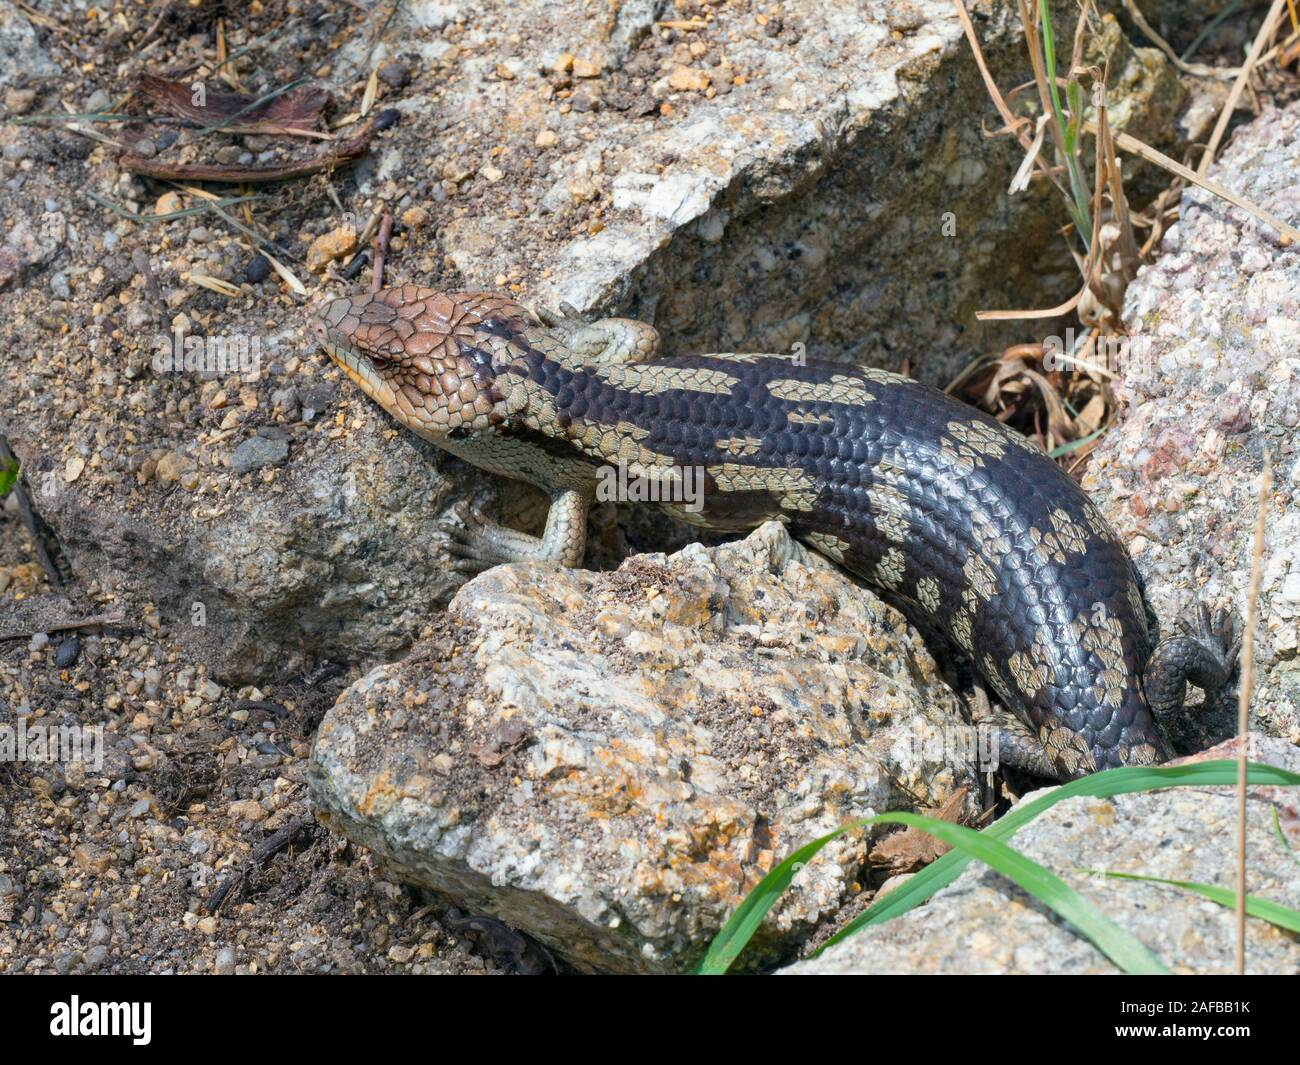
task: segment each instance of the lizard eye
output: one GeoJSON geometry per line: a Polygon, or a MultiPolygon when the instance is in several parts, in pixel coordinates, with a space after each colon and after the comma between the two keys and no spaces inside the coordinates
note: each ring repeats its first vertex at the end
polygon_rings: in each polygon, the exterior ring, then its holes
{"type": "Polygon", "coordinates": [[[367,357],[373,368],[378,371],[385,371],[390,365],[390,360],[381,356],[375,354],[367,353],[367,357]]]}

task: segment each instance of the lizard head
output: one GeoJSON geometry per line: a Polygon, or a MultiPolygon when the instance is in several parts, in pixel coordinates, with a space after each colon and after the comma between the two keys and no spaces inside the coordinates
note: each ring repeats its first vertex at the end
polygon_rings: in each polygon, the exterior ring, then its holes
{"type": "Polygon", "coordinates": [[[486,428],[502,416],[493,386],[496,375],[493,351],[481,344],[500,336],[502,323],[529,322],[529,311],[508,299],[491,293],[443,293],[411,284],[372,293],[336,298],[322,305],[312,319],[309,329],[331,358],[355,384],[406,427],[435,443],[454,432],[486,428]]]}

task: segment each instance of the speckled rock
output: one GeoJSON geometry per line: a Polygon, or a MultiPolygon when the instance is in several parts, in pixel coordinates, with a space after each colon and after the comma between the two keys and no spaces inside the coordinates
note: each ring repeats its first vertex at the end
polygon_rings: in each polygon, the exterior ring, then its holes
{"type": "MultiPolygon", "coordinates": [[[[460,581],[430,545],[441,498],[464,488],[470,472],[461,466],[449,477],[441,471],[435,449],[408,434],[388,434],[379,422],[350,433],[345,448],[324,436],[308,438],[295,460],[274,468],[288,447],[286,441],[249,437],[233,450],[229,468],[214,464],[208,453],[196,479],[207,495],[220,483],[222,500],[135,512],[110,491],[65,482],[61,476],[32,475],[37,507],[60,531],[60,542],[84,580],[102,581],[124,598],[138,596],[154,604],[150,613],[160,630],[195,652],[220,678],[235,681],[300,674],[319,662],[364,648],[369,655],[396,654],[409,646],[430,614],[446,602],[460,581]]],[[[27,439],[15,442],[20,457],[32,458],[27,439]]]]}
{"type": "MultiPolygon", "coordinates": [[[[1052,808],[1015,834],[1011,844],[1031,859],[1044,865],[1143,943],[1171,970],[1198,974],[1234,972],[1235,920],[1232,911],[1174,887],[1090,875],[1087,871],[1106,869],[1231,887],[1235,880],[1236,797],[1233,788],[1219,787],[1124,795],[1108,799],[1072,798],[1052,808]]],[[[1117,970],[1091,943],[1007,879],[975,861],[957,879],[928,902],[891,921],[865,929],[816,957],[783,970],[791,974],[1004,973],[1041,974],[1109,973],[1117,970]]],[[[1275,802],[1293,847],[1300,846],[1300,796],[1295,788],[1251,788],[1248,806],[1248,893],[1293,907],[1300,903],[1300,866],[1277,839],[1271,821],[1275,802]]],[[[1294,974],[1300,966],[1300,941],[1265,921],[1247,922],[1248,972],[1294,974]]],[[[1300,773],[1300,750],[1276,738],[1255,736],[1251,758],[1300,773]]]]}
{"type": "Polygon", "coordinates": [[[5,88],[14,83],[20,74],[33,79],[53,77],[61,73],[61,68],[47,49],[41,46],[41,37],[35,25],[13,4],[5,0],[0,0],[0,88],[5,88]]]}
{"type": "MultiPolygon", "coordinates": [[[[918,801],[935,804],[962,784],[977,792],[971,767],[896,756],[924,726],[960,723],[959,706],[899,614],[790,540],[783,527],[772,522],[742,541],[709,550],[695,544],[676,554],[635,556],[616,572],[601,574],[530,565],[498,566],[459,591],[448,617],[399,664],[377,668],[343,694],[323,722],[312,756],[311,795],[326,823],[380,854],[398,875],[529,934],[580,969],[677,972],[691,966],[745,892],[789,850],[851,819],[918,801]]],[[[755,959],[785,956],[851,893],[865,841],[839,840],[808,865],[757,936],[755,959]]]]}
{"type": "MultiPolygon", "coordinates": [[[[1274,473],[1259,603],[1254,721],[1263,730],[1300,743],[1300,430],[1300,248],[1282,245],[1277,233],[1220,200],[1194,190],[1184,195],[1181,220],[1167,234],[1161,259],[1141,272],[1128,291],[1124,315],[1133,333],[1130,351],[1118,359],[1124,379],[1116,384],[1124,421],[1103,438],[1083,482],[1118,530],[1147,581],[1148,599],[1166,626],[1197,597],[1229,601],[1242,610],[1251,567],[1258,481],[1265,449],[1271,454],[1274,473]]],[[[1281,218],[1300,222],[1300,103],[1272,111],[1237,131],[1212,176],[1281,218]]]]}
{"type": "MultiPolygon", "coordinates": [[[[983,135],[993,110],[950,0],[883,0],[839,5],[793,0],[770,12],[764,5],[721,5],[689,33],[660,30],[673,45],[669,56],[626,47],[629,38],[592,23],[581,33],[566,2],[527,4],[530,40],[565,42],[537,58],[527,52],[503,79],[499,53],[477,55],[461,64],[481,79],[458,92],[463,124],[475,127],[488,112],[500,143],[520,145],[499,155],[528,185],[523,195],[491,194],[445,229],[448,256],[475,287],[518,282],[527,298],[653,320],[671,352],[740,350],[783,351],[802,343],[811,355],[897,367],[903,358],[929,383],[946,384],[971,358],[1016,332],[973,320],[980,307],[1057,303],[1077,288],[1077,272],[1059,235],[1061,204],[1049,196],[1004,194],[1022,153],[1009,139],[983,135]],[[560,52],[575,54],[602,72],[583,86],[570,84],[560,52]],[[532,156],[537,131],[557,133],[556,145],[522,170],[512,155],[532,156]],[[540,234],[561,225],[573,235],[563,246],[537,254],[540,234]]],[[[1161,52],[1128,47],[1115,28],[1112,99],[1119,128],[1136,116],[1141,136],[1164,140],[1183,92],[1161,52]]],[[[1023,80],[1029,67],[1015,3],[999,1],[971,7],[984,55],[1004,89],[1023,80]]],[[[477,173],[500,185],[503,165],[470,158],[449,170],[457,188],[477,173]]],[[[1059,40],[1071,40],[1076,4],[1052,4],[1059,40]]],[[[343,65],[363,59],[372,43],[361,33],[342,52],[343,65]]],[[[619,14],[620,28],[640,17],[643,39],[653,4],[619,14]]],[[[399,16],[427,26],[429,5],[416,4],[399,16]]],[[[414,118],[424,102],[412,97],[398,106],[414,118]]],[[[427,59],[445,54],[426,44],[427,59]]]]}

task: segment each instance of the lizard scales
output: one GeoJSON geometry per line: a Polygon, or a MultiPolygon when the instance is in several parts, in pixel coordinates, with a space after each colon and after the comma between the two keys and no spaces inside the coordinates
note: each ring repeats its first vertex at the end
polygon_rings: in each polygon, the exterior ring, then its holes
{"type": "Polygon", "coordinates": [[[791,534],[881,589],[960,648],[1000,699],[1031,731],[1004,739],[1003,760],[1065,779],[1120,764],[1154,764],[1171,754],[1151,711],[1180,708],[1188,679],[1211,691],[1225,684],[1235,652],[1232,619],[1202,610],[1199,623],[1155,647],[1134,568],[1117,536],[1082,490],[1035,445],[984,414],[917,381],[884,371],[770,355],[730,353],[659,358],[657,333],[645,324],[617,318],[588,323],[573,312],[534,314],[508,298],[488,293],[444,293],[407,285],[328,302],[313,321],[313,332],[350,378],[409,429],[486,470],[536,484],[553,498],[545,535],[539,539],[492,524],[475,512],[449,530],[463,570],[532,557],[580,565],[585,546],[586,514],[603,468],[670,481],[684,470],[703,471],[699,510],[666,504],[675,516],[717,531],[744,531],[772,518],[786,523],[791,534]]]}

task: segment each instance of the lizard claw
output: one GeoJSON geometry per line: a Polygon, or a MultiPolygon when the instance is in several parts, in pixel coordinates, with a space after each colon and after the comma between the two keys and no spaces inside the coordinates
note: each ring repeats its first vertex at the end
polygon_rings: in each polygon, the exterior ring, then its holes
{"type": "Polygon", "coordinates": [[[1212,609],[1203,601],[1197,604],[1193,611],[1179,619],[1179,626],[1184,634],[1196,642],[1221,671],[1226,679],[1236,663],[1241,647],[1241,628],[1234,612],[1229,607],[1219,606],[1212,609]]]}
{"type": "Polygon", "coordinates": [[[478,507],[459,501],[451,508],[453,517],[437,522],[437,529],[447,537],[447,551],[452,556],[451,567],[459,572],[476,573],[491,567],[499,561],[491,554],[485,533],[493,524],[478,507]]]}
{"type": "Polygon", "coordinates": [[[538,319],[549,328],[564,326],[575,328],[583,327],[589,324],[588,317],[579,312],[571,303],[561,301],[558,312],[545,307],[537,307],[534,312],[538,319]]]}

